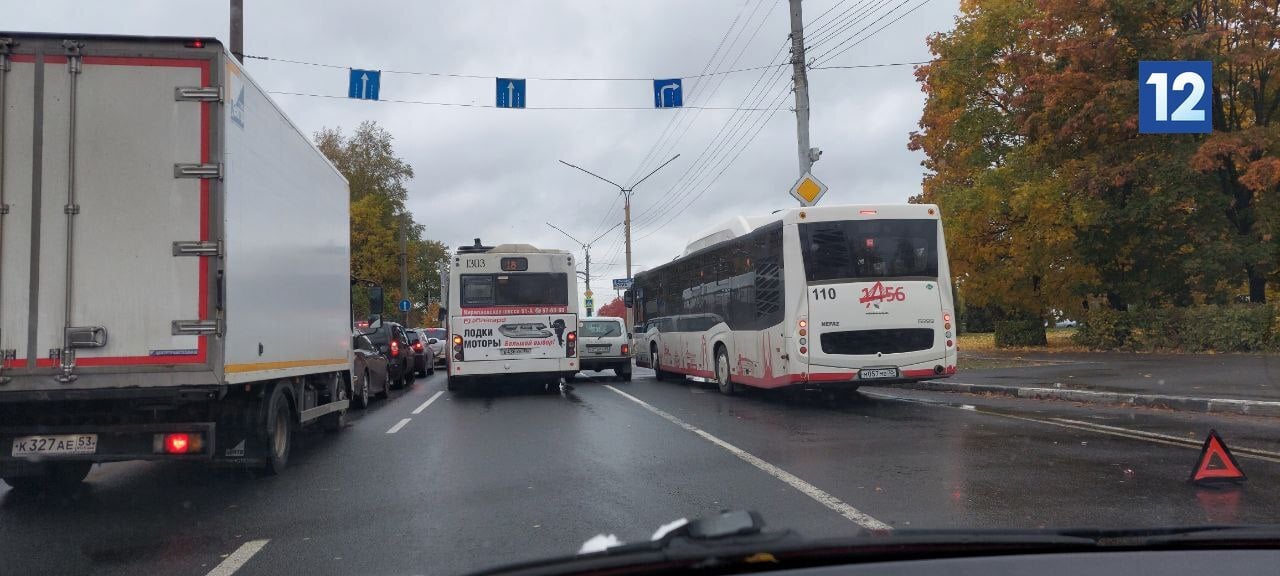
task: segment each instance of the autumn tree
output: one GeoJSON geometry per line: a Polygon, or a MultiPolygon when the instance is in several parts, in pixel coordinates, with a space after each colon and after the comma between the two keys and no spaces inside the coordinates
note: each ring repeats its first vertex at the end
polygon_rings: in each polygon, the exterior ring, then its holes
{"type": "MultiPolygon", "coordinates": [[[[414,221],[406,206],[408,195],[406,183],[414,177],[413,167],[395,155],[391,134],[373,122],[363,122],[349,137],[339,129],[324,129],[314,135],[317,145],[349,182],[351,198],[351,273],[353,277],[377,283],[385,288],[383,315],[397,317],[396,302],[406,297],[415,305],[411,320],[423,322],[431,300],[440,299],[439,271],[448,265],[448,250],[444,244],[425,238],[425,226],[414,221]],[[401,234],[407,234],[409,295],[401,294],[399,260],[401,234]]],[[[353,299],[357,315],[368,314],[364,289],[357,286],[353,299]]]]}
{"type": "Polygon", "coordinates": [[[1144,305],[1159,306],[1224,301],[1244,289],[1252,302],[1265,302],[1267,281],[1276,279],[1280,140],[1274,118],[1280,103],[1278,12],[1275,2],[1186,0],[1150,3],[1060,0],[966,0],[954,30],[927,39],[936,61],[916,70],[927,99],[919,130],[911,135],[910,148],[925,152],[927,173],[919,200],[941,205],[958,285],[968,303],[1042,314],[1045,308],[1074,311],[1088,294],[1103,294],[1113,306],[1144,305]],[[1137,134],[1138,60],[1212,60],[1214,131],[1209,136],[1137,134]]]}
{"type": "Polygon", "coordinates": [[[600,307],[597,311],[597,316],[607,317],[626,318],[626,309],[623,299],[616,297],[608,303],[600,307]]]}

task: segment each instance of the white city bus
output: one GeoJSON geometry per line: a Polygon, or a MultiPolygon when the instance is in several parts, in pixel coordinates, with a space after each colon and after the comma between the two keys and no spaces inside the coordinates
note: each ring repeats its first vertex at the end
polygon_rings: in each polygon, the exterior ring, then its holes
{"type": "Polygon", "coordinates": [[[454,257],[446,285],[448,390],[452,391],[497,380],[518,377],[551,381],[574,375],[578,371],[577,334],[578,318],[577,279],[574,258],[569,252],[561,250],[542,250],[527,244],[506,244],[486,248],[477,238],[474,246],[460,248],[454,257]]]}
{"type": "Polygon", "coordinates": [[[681,258],[636,275],[630,296],[636,327],[636,364],[654,369],[660,379],[684,375],[714,380],[726,395],[743,385],[764,388],[813,385],[854,387],[867,382],[887,383],[949,376],[955,372],[954,307],[943,231],[937,206],[912,204],[832,206],[786,209],[763,218],[737,218],[690,243],[681,258]]]}

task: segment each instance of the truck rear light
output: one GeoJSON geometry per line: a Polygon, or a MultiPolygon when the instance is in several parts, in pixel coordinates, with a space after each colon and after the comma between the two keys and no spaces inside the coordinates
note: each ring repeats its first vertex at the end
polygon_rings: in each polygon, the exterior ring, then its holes
{"type": "Polygon", "coordinates": [[[203,48],[205,45],[205,41],[198,39],[193,40],[189,40],[184,43],[185,47],[192,48],[203,48]]]}
{"type": "Polygon", "coordinates": [[[799,336],[804,337],[808,335],[807,329],[801,328],[798,332],[799,336]]]}
{"type": "Polygon", "coordinates": [[[155,434],[153,442],[153,451],[157,453],[182,455],[183,454],[194,454],[203,452],[203,437],[201,433],[185,432],[171,433],[155,434]]]}
{"type": "Polygon", "coordinates": [[[804,346],[800,346],[799,351],[802,355],[807,354],[808,349],[804,346]]]}
{"type": "Polygon", "coordinates": [[[946,346],[949,348],[951,348],[954,344],[953,340],[950,340],[950,339],[946,341],[946,346]]]}
{"type": "Polygon", "coordinates": [[[628,344],[622,344],[621,347],[621,354],[625,356],[630,354],[630,348],[628,344]]]}
{"type": "Polygon", "coordinates": [[[576,332],[569,332],[566,336],[566,357],[576,357],[576,349],[577,337],[576,332]]]}
{"type": "Polygon", "coordinates": [[[452,339],[453,345],[453,359],[456,361],[460,361],[464,360],[464,352],[463,339],[461,335],[454,335],[452,339]]]}
{"type": "Polygon", "coordinates": [[[950,322],[951,320],[951,314],[949,313],[944,312],[943,317],[944,322],[950,322]]]}

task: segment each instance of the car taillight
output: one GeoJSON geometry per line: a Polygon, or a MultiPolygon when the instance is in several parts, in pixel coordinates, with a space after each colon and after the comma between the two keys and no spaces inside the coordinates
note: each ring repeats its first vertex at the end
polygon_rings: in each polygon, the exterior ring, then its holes
{"type": "Polygon", "coordinates": [[[464,359],[464,349],[462,336],[458,335],[454,335],[452,340],[454,351],[454,360],[461,361],[464,359]]]}
{"type": "Polygon", "coordinates": [[[399,354],[399,343],[395,340],[390,340],[390,352],[392,357],[397,357],[399,354]]]}
{"type": "Polygon", "coordinates": [[[421,342],[413,343],[413,347],[415,351],[419,351],[419,352],[423,350],[423,345],[421,342]]]}
{"type": "Polygon", "coordinates": [[[622,344],[621,347],[621,354],[625,356],[630,354],[630,348],[628,344],[622,344]]]}
{"type": "Polygon", "coordinates": [[[153,435],[153,452],[167,454],[191,454],[203,452],[203,436],[199,433],[182,432],[180,433],[165,433],[153,435]]]}
{"type": "Polygon", "coordinates": [[[576,332],[569,332],[566,336],[566,357],[576,357],[576,345],[577,337],[576,332]]]}

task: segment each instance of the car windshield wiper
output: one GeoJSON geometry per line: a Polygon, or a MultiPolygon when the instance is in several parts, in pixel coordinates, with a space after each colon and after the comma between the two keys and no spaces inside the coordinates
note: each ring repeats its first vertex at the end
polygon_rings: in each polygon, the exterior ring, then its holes
{"type": "Polygon", "coordinates": [[[615,575],[703,569],[722,570],[733,567],[754,571],[911,559],[1036,553],[1200,547],[1223,548],[1280,548],[1280,526],[1202,526],[1134,529],[988,529],[978,530],[948,529],[868,530],[853,538],[809,540],[790,530],[765,531],[758,513],[735,511],[681,524],[677,528],[656,534],[652,541],[618,545],[571,557],[529,562],[477,573],[496,575],[559,575],[592,573],[606,569],[615,575]]]}

